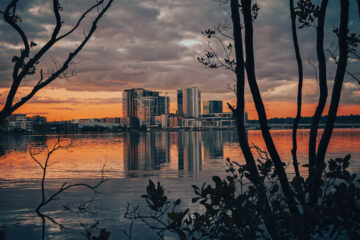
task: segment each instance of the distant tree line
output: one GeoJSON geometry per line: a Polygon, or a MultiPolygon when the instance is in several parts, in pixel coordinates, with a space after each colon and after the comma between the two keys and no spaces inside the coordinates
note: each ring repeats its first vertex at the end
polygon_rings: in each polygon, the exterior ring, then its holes
{"type": "MultiPolygon", "coordinates": [[[[350,115],[346,116],[337,116],[336,119],[335,123],[360,123],[360,115],[350,115]]],[[[292,124],[294,122],[294,118],[288,117],[286,118],[272,118],[268,120],[269,124],[278,123],[288,124],[292,124]]],[[[302,124],[311,124],[312,120],[312,117],[300,117],[300,119],[299,123],[302,124]]],[[[323,116],[320,121],[321,124],[325,124],[327,122],[328,116],[323,116]]],[[[259,122],[256,120],[249,120],[246,122],[253,124],[255,124],[259,122]]]]}

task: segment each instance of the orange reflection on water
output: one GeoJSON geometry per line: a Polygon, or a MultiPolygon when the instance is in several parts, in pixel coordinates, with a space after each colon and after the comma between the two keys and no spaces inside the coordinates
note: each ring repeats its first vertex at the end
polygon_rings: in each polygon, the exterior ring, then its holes
{"type": "MultiPolygon", "coordinates": [[[[174,177],[208,175],[218,172],[222,174],[225,168],[224,159],[229,158],[234,161],[244,162],[237,140],[236,131],[207,131],[203,132],[164,132],[130,133],[90,135],[73,135],[68,137],[73,138],[73,148],[56,151],[51,158],[47,178],[95,178],[101,176],[100,171],[105,163],[105,175],[112,178],[147,177],[153,176],[174,177]]],[[[0,178],[16,180],[41,178],[42,170],[30,157],[26,149],[32,144],[53,146],[57,139],[53,136],[43,137],[40,140],[34,137],[28,137],[24,136],[13,139],[7,139],[7,155],[0,159],[0,178]]],[[[352,154],[352,161],[351,168],[356,171],[360,171],[360,146],[360,129],[338,129],[334,131],[326,158],[343,157],[347,154],[352,154]]],[[[288,164],[287,171],[293,173],[290,150],[292,146],[290,130],[275,130],[271,132],[276,146],[283,161],[288,164]]],[[[300,165],[307,163],[308,137],[309,130],[298,130],[298,157],[300,165]]],[[[265,150],[260,130],[248,131],[250,145],[254,144],[265,150]]],[[[39,160],[44,162],[45,156],[39,154],[39,160]]],[[[305,173],[307,169],[301,167],[301,171],[305,173]]]]}

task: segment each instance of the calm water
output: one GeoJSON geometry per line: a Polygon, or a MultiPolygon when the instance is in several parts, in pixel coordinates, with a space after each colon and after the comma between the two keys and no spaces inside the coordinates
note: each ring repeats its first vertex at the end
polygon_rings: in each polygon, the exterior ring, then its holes
{"type": "MultiPolygon", "coordinates": [[[[73,145],[70,149],[56,151],[51,158],[47,178],[47,188],[50,192],[57,188],[64,182],[96,182],[101,175],[100,171],[105,165],[105,176],[110,179],[100,189],[101,193],[94,196],[91,192],[81,189],[76,189],[64,194],[60,200],[53,203],[46,209],[47,213],[72,230],[62,231],[52,224],[47,223],[47,234],[50,239],[81,239],[79,222],[90,223],[99,220],[101,227],[105,227],[111,230],[112,239],[122,239],[121,230],[129,224],[122,218],[127,201],[132,204],[143,203],[139,196],[144,193],[148,178],[161,181],[167,188],[170,197],[182,197],[184,201],[184,208],[190,204],[192,193],[190,186],[207,181],[214,175],[224,175],[226,167],[223,160],[227,158],[243,163],[243,158],[237,142],[236,131],[207,131],[203,132],[160,132],[78,135],[66,136],[73,140],[73,145]],[[92,200],[89,206],[91,213],[84,213],[74,208],[88,200],[92,200]],[[71,206],[73,211],[64,211],[64,205],[71,206]]],[[[0,227],[5,226],[7,233],[7,239],[39,239],[41,232],[41,222],[34,212],[35,208],[40,201],[39,180],[41,176],[41,168],[31,159],[27,150],[34,145],[38,147],[52,146],[57,138],[53,136],[8,136],[1,139],[1,143],[7,154],[0,159],[0,227]]],[[[334,132],[326,158],[343,157],[347,154],[352,154],[351,171],[360,172],[360,129],[339,129],[334,132]]],[[[291,163],[291,130],[273,130],[272,135],[283,161],[288,163],[287,171],[290,175],[294,175],[291,163]]],[[[298,154],[301,164],[306,164],[307,152],[308,130],[300,130],[298,136],[299,147],[298,154]]],[[[249,142],[265,149],[260,131],[248,131],[249,142]]],[[[135,239],[149,239],[149,235],[142,234],[146,229],[140,225],[135,225],[135,239]]],[[[45,156],[40,154],[38,158],[42,162],[45,156]]],[[[302,168],[302,173],[306,175],[306,169],[302,168]]]]}

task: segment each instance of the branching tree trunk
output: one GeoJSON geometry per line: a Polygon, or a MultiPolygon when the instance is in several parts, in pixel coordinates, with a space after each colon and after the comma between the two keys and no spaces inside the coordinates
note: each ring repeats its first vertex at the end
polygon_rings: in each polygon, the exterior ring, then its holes
{"type": "Polygon", "coordinates": [[[99,21],[112,4],[113,0],[106,1],[104,0],[99,0],[81,15],[76,24],[68,31],[62,35],[59,35],[63,23],[61,17],[62,8],[58,0],[53,0],[53,11],[56,22],[55,27],[49,39],[32,58],[29,58],[31,49],[32,47],[38,45],[32,40],[30,44],[25,32],[18,23],[20,17],[16,15],[16,8],[19,0],[12,0],[7,6],[5,10],[0,12],[4,16],[4,20],[18,33],[22,40],[23,44],[23,48],[21,51],[20,56],[14,56],[12,60],[14,62],[14,66],[12,76],[12,83],[5,103],[2,110],[0,112],[0,122],[1,122],[33,97],[39,90],[43,88],[62,75],[66,70],[73,59],[83,48],[92,36],[96,29],[99,21]],[[84,33],[84,39],[73,52],[69,53],[67,58],[60,67],[53,73],[45,77],[41,69],[39,80],[28,94],[15,103],[14,102],[15,97],[22,82],[26,77],[36,73],[36,68],[39,62],[44,55],[50,49],[60,40],[69,36],[79,27],[85,17],[90,13],[97,10],[98,10],[98,14],[92,23],[90,30],[86,33],[84,33]]]}
{"type": "Polygon", "coordinates": [[[309,174],[311,177],[311,172],[315,164],[316,160],[316,149],[317,133],[320,120],[326,104],[328,92],[327,84],[326,61],[324,49],[324,30],[325,18],[328,0],[323,0],[320,7],[318,19],[318,23],[316,29],[317,34],[316,41],[316,48],[318,63],[319,82],[320,88],[320,94],[317,106],[312,120],[310,133],[309,140],[309,163],[310,165],[309,170],[309,174]]]}
{"type": "Polygon", "coordinates": [[[245,71],[243,49],[243,43],[241,29],[241,22],[239,10],[239,4],[238,0],[231,0],[231,12],[233,27],[234,44],[235,50],[236,65],[235,69],[236,79],[236,92],[237,104],[235,110],[230,104],[229,107],[231,108],[236,119],[236,124],[239,142],[241,148],[244,155],[249,172],[252,176],[253,182],[259,189],[259,199],[261,203],[259,204],[263,209],[261,212],[270,235],[276,240],[278,237],[275,225],[273,221],[273,214],[268,201],[265,190],[264,183],[261,181],[254,157],[251,151],[248,141],[244,124],[245,92],[245,71]]]}
{"type": "Polygon", "coordinates": [[[254,54],[253,41],[253,27],[251,7],[252,6],[251,1],[247,0],[241,0],[243,10],[245,29],[245,41],[246,63],[246,69],[247,73],[248,81],[255,105],[259,120],[261,128],[263,138],[266,144],[267,148],[278,174],[279,180],[281,185],[290,210],[293,213],[298,213],[298,211],[292,190],[290,189],[290,185],[284,168],[284,164],[281,160],[274,143],[269,130],[265,109],[258,86],[256,81],[255,70],[254,54]]]}
{"type": "Polygon", "coordinates": [[[63,193],[74,188],[82,187],[96,192],[97,190],[107,179],[104,178],[104,168],[102,169],[101,173],[101,179],[94,185],[90,185],[86,183],[81,183],[67,184],[65,181],[58,190],[49,196],[46,195],[46,177],[47,171],[49,166],[51,166],[50,159],[53,153],[61,149],[69,149],[72,145],[72,141],[67,141],[59,137],[56,142],[51,149],[47,145],[45,149],[46,149],[45,159],[43,162],[39,159],[38,155],[42,153],[44,149],[39,150],[41,151],[35,151],[30,145],[29,150],[30,156],[34,162],[38,164],[42,170],[41,187],[41,200],[35,210],[38,215],[42,220],[42,240],[46,239],[45,238],[45,228],[46,220],[48,220],[62,229],[66,229],[66,227],[55,219],[47,214],[44,213],[40,210],[59,198],[63,193]]]}
{"type": "Polygon", "coordinates": [[[291,152],[292,154],[295,173],[297,178],[300,178],[300,174],[298,166],[297,153],[297,130],[301,115],[302,101],[302,97],[303,75],[303,68],[298,41],[297,35],[296,24],[296,17],[294,9],[294,1],[290,0],[290,7],[291,23],[292,35],[297,64],[298,70],[298,80],[297,111],[295,119],[293,124],[292,137],[293,144],[291,152]]]}
{"type": "Polygon", "coordinates": [[[340,99],[342,87],[346,70],[348,58],[348,45],[347,38],[348,30],[349,8],[349,0],[340,0],[340,23],[338,31],[339,60],[337,66],[333,89],[332,93],[327,122],[319,144],[317,153],[316,158],[316,166],[315,175],[313,181],[313,185],[311,189],[310,196],[310,204],[317,204],[318,194],[320,187],[321,173],[322,175],[324,162],[327,150],[331,137],[333,131],[340,99]]]}

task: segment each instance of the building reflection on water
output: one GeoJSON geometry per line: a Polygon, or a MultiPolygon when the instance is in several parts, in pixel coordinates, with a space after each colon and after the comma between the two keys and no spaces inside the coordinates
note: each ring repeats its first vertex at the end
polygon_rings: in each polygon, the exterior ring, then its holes
{"type": "Polygon", "coordinates": [[[183,131],[179,131],[177,134],[177,142],[173,137],[170,141],[170,135],[174,133],[166,132],[129,133],[125,135],[123,153],[126,175],[127,177],[138,176],[140,172],[156,170],[160,170],[161,166],[177,160],[175,159],[170,159],[170,145],[174,142],[177,146],[177,151],[178,155],[177,164],[178,176],[184,176],[184,173],[193,176],[197,176],[202,167],[202,139],[201,132],[183,131]]]}
{"type": "MultiPolygon", "coordinates": [[[[75,144],[71,149],[57,152],[52,157],[51,161],[56,162],[49,173],[54,178],[77,177],[81,178],[98,177],[100,168],[106,163],[107,176],[111,178],[144,177],[158,176],[163,177],[188,177],[201,178],[207,174],[222,174],[226,168],[224,161],[225,157],[243,164],[243,157],[237,141],[236,131],[180,131],[172,132],[162,131],[140,132],[127,132],[111,134],[69,135],[65,136],[73,139],[75,144]]],[[[2,135],[0,139],[0,143],[6,155],[0,158],[0,178],[7,179],[21,179],[36,178],[40,176],[39,168],[31,159],[27,150],[29,146],[35,145],[39,147],[52,146],[56,140],[58,136],[2,135]]],[[[359,163],[360,150],[356,143],[360,143],[360,129],[337,129],[329,146],[327,158],[343,157],[347,154],[352,154],[351,168],[357,171],[360,167],[359,163]]],[[[284,130],[280,131],[273,131],[274,141],[284,162],[291,165],[291,130],[284,130]]],[[[298,136],[299,147],[298,154],[300,164],[305,164],[307,157],[308,130],[300,130],[298,136]]],[[[260,131],[249,131],[249,143],[254,144],[266,150],[260,131]]],[[[306,172],[307,168],[300,168],[306,172]]],[[[290,173],[293,168],[289,167],[290,173]]]]}
{"type": "Polygon", "coordinates": [[[129,177],[133,177],[151,175],[151,171],[169,168],[177,172],[177,176],[181,177],[188,176],[198,176],[203,167],[203,162],[205,158],[210,164],[218,160],[222,161],[224,158],[224,144],[234,141],[236,141],[236,133],[229,131],[211,131],[207,132],[187,131],[179,131],[177,132],[166,132],[126,133],[124,140],[123,155],[125,176],[129,177]],[[171,155],[170,152],[176,152],[176,155],[171,155]]]}
{"type": "Polygon", "coordinates": [[[46,146],[47,141],[47,137],[43,135],[38,135],[34,136],[28,135],[19,135],[13,134],[15,135],[2,135],[0,139],[0,145],[6,154],[9,154],[14,151],[22,152],[26,152],[28,149],[28,147],[31,143],[31,146],[44,147],[46,146]]]}
{"type": "Polygon", "coordinates": [[[202,151],[201,132],[196,132],[180,131],[178,134],[178,155],[179,177],[183,176],[184,171],[191,176],[198,176],[199,172],[202,168],[202,151]]]}
{"type": "Polygon", "coordinates": [[[203,136],[204,140],[204,151],[206,156],[209,156],[209,159],[219,159],[219,158],[223,159],[224,155],[224,144],[225,138],[227,141],[227,135],[223,136],[225,132],[221,131],[214,131],[212,132],[204,132],[203,136]]]}
{"type": "Polygon", "coordinates": [[[126,133],[124,137],[123,157],[124,161],[125,171],[127,171],[127,177],[137,176],[136,171],[144,171],[159,170],[161,164],[168,163],[170,162],[170,157],[169,155],[170,151],[169,132],[152,132],[142,133],[136,132],[138,133],[126,133]]]}

